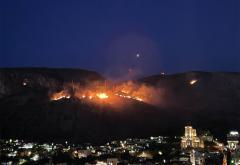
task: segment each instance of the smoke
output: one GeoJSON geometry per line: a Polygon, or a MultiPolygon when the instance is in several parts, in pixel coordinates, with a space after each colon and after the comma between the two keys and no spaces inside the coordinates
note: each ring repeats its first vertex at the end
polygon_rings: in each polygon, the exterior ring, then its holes
{"type": "Polygon", "coordinates": [[[114,83],[109,81],[103,82],[96,81],[91,83],[90,82],[85,85],[82,85],[78,83],[65,83],[62,90],[55,92],[50,92],[50,99],[53,101],[64,99],[76,98],[80,100],[90,101],[95,103],[106,104],[110,104],[113,106],[117,107],[125,105],[126,103],[139,102],[143,102],[149,104],[158,106],[162,104],[163,90],[159,88],[154,88],[154,87],[132,81],[128,81],[119,83],[114,83]]]}
{"type": "Polygon", "coordinates": [[[105,74],[109,78],[115,80],[130,80],[138,78],[151,73],[155,70],[161,66],[161,61],[159,58],[160,52],[156,43],[148,36],[141,35],[134,33],[124,34],[120,36],[115,36],[110,42],[107,46],[106,53],[106,67],[105,74]]]}
{"type": "Polygon", "coordinates": [[[121,92],[129,95],[133,97],[134,98],[140,98],[143,102],[154,105],[161,105],[162,103],[164,91],[163,89],[153,87],[145,84],[133,82],[134,81],[128,81],[121,84],[117,85],[117,91],[121,91],[121,92]]]}

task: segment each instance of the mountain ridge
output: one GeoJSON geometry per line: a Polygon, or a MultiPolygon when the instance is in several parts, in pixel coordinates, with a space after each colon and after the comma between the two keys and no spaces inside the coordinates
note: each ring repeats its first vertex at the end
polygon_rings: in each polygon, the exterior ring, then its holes
{"type": "Polygon", "coordinates": [[[0,133],[3,138],[12,138],[35,139],[44,141],[51,140],[62,141],[65,139],[75,142],[103,142],[111,139],[131,137],[143,137],[155,135],[181,135],[184,125],[190,122],[196,127],[203,130],[209,129],[218,136],[224,138],[223,134],[232,129],[240,129],[236,123],[240,123],[240,73],[234,72],[191,72],[169,75],[155,75],[136,80],[134,82],[145,88],[151,88],[150,92],[159,90],[154,96],[158,102],[154,105],[143,102],[121,98],[122,102],[128,103],[121,107],[115,107],[108,103],[100,104],[91,103],[75,97],[54,101],[49,101],[49,93],[63,90],[67,88],[68,91],[73,92],[72,85],[73,81],[86,86],[96,81],[105,82],[106,78],[95,72],[80,70],[57,69],[44,69],[38,68],[35,72],[26,68],[22,70],[16,69],[0,69],[0,111],[0,133]]]}

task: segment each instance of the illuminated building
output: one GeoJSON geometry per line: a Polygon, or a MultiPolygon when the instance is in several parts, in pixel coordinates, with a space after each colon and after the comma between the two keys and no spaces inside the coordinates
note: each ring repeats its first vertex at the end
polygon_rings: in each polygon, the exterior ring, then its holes
{"type": "Polygon", "coordinates": [[[192,126],[185,126],[185,133],[183,137],[182,138],[181,143],[181,147],[182,149],[191,148],[204,148],[204,143],[202,139],[197,136],[196,129],[193,129],[192,126]]]}
{"type": "Polygon", "coordinates": [[[107,161],[107,165],[117,165],[119,161],[118,160],[117,158],[108,158],[107,161]]]}
{"type": "Polygon", "coordinates": [[[222,165],[227,165],[227,158],[225,154],[224,153],[223,161],[222,165]]]}
{"type": "Polygon", "coordinates": [[[228,148],[233,151],[234,150],[236,150],[238,146],[239,140],[239,133],[236,131],[231,131],[227,134],[227,138],[228,148]]]}
{"type": "Polygon", "coordinates": [[[231,159],[230,163],[236,165],[240,165],[240,149],[239,148],[237,149],[233,152],[231,154],[231,159]]]}
{"type": "Polygon", "coordinates": [[[190,153],[190,161],[192,165],[204,165],[205,164],[204,159],[204,155],[203,157],[202,153],[199,152],[194,150],[191,150],[190,153]]]}
{"type": "Polygon", "coordinates": [[[153,157],[153,156],[150,152],[144,151],[137,156],[139,157],[148,159],[152,159],[153,157]]]}
{"type": "Polygon", "coordinates": [[[211,131],[205,131],[201,136],[201,137],[205,143],[207,141],[208,142],[212,142],[213,140],[213,135],[209,132],[211,131]]]}
{"type": "Polygon", "coordinates": [[[73,157],[84,158],[85,158],[89,156],[90,154],[91,156],[91,152],[88,150],[77,150],[79,151],[74,151],[73,155],[75,156],[73,157]]]}

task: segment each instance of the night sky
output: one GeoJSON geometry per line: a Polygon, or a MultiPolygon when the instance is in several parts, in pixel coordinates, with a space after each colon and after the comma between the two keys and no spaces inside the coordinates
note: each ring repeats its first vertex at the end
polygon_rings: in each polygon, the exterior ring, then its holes
{"type": "Polygon", "coordinates": [[[68,0],[18,0],[14,1],[10,0],[6,0],[1,6],[3,7],[1,21],[1,38],[0,67],[45,67],[80,68],[98,71],[103,74],[114,77],[120,77],[127,74],[138,75],[149,75],[162,72],[173,73],[193,70],[214,71],[240,71],[240,0],[234,0],[133,0],[78,0],[74,1],[68,0]]]}

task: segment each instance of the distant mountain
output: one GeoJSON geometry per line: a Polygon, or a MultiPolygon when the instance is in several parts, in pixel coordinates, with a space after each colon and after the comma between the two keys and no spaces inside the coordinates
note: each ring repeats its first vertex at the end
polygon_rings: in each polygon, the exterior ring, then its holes
{"type": "Polygon", "coordinates": [[[81,85],[85,85],[90,82],[97,81],[104,81],[104,77],[97,73],[97,72],[79,69],[59,69],[37,68],[3,68],[1,69],[0,70],[0,98],[2,98],[22,91],[26,90],[26,87],[29,88],[36,90],[57,90],[60,88],[62,88],[64,83],[81,83],[81,85]]]}
{"type": "Polygon", "coordinates": [[[149,87],[160,92],[153,95],[156,104],[150,104],[134,100],[129,100],[124,98],[120,98],[125,106],[117,107],[107,103],[101,104],[97,104],[80,99],[73,96],[69,99],[64,98],[56,101],[49,101],[49,94],[53,91],[60,91],[67,87],[69,92],[74,92],[74,85],[75,83],[85,86],[94,82],[100,82],[104,83],[105,78],[96,72],[76,69],[58,69],[36,68],[20,68],[9,69],[0,69],[0,135],[4,138],[19,138],[43,141],[63,141],[67,140],[75,142],[103,142],[107,140],[130,137],[145,137],[153,135],[182,135],[184,125],[191,124],[195,127],[204,130],[208,129],[218,136],[223,138],[229,129],[240,129],[240,87],[240,73],[208,72],[190,72],[171,75],[158,75],[147,77],[134,81],[135,83],[149,87]]]}

